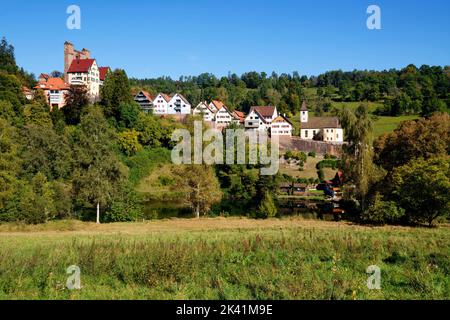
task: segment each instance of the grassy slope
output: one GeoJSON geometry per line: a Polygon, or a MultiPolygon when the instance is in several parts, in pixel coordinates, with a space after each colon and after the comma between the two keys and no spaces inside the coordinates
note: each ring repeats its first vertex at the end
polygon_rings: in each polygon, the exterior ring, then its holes
{"type": "MultiPolygon", "coordinates": [[[[314,179],[318,178],[316,166],[319,161],[323,160],[323,156],[318,155],[314,158],[312,157],[308,157],[306,162],[304,165],[304,170],[300,171],[298,165],[283,163],[280,164],[280,173],[289,175],[296,178],[314,178],[314,179]]],[[[332,179],[336,174],[336,170],[332,170],[331,168],[324,168],[323,171],[324,171],[325,179],[326,180],[332,179]]]]}
{"type": "Polygon", "coordinates": [[[390,117],[386,116],[382,116],[377,119],[374,124],[374,136],[377,137],[385,133],[393,132],[399,125],[401,122],[411,120],[417,119],[420,117],[415,115],[410,115],[408,116],[390,117]]]}
{"type": "Polygon", "coordinates": [[[234,218],[216,218],[195,220],[179,219],[141,223],[124,223],[101,225],[71,221],[56,222],[41,226],[0,225],[0,298],[55,299],[131,298],[136,299],[247,299],[397,299],[450,298],[450,230],[447,225],[436,229],[414,229],[399,227],[370,228],[341,223],[302,220],[295,218],[280,220],[254,220],[234,218]],[[76,292],[65,289],[67,267],[74,264],[80,266],[82,289],[76,292]],[[381,290],[367,290],[365,269],[372,264],[379,265],[382,273],[381,290]]]}

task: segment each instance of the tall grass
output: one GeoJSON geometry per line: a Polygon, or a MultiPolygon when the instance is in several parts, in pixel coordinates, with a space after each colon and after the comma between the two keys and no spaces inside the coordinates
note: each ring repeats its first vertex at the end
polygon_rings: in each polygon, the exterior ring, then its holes
{"type": "Polygon", "coordinates": [[[6,299],[446,299],[450,298],[450,238],[448,228],[433,229],[385,228],[353,228],[340,224],[330,228],[322,228],[319,222],[318,227],[289,227],[192,231],[142,233],[133,235],[116,234],[83,235],[83,233],[27,234],[0,234],[0,299],[6,299]],[[78,265],[81,269],[82,290],[68,290],[65,285],[68,276],[65,272],[69,265],[78,265]],[[381,290],[369,290],[366,285],[368,275],[364,272],[368,266],[374,264],[381,268],[381,290]]]}

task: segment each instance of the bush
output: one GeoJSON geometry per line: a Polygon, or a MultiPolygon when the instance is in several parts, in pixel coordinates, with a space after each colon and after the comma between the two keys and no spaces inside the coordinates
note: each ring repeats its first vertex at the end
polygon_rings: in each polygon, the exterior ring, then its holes
{"type": "Polygon", "coordinates": [[[308,153],[308,156],[314,158],[316,157],[316,153],[313,151],[312,151],[308,153]]]}
{"type": "Polygon", "coordinates": [[[319,181],[323,181],[324,179],[324,173],[322,169],[319,169],[317,172],[318,177],[319,181]]]}
{"type": "Polygon", "coordinates": [[[130,187],[126,187],[122,192],[112,203],[106,211],[103,216],[101,214],[102,221],[107,222],[115,222],[136,221],[143,216],[142,212],[141,203],[137,193],[130,187]]]}
{"type": "Polygon", "coordinates": [[[127,155],[130,156],[135,154],[142,149],[142,147],[139,142],[139,133],[133,129],[131,130],[126,130],[118,134],[118,143],[121,150],[123,152],[127,155]]]}
{"type": "Polygon", "coordinates": [[[277,209],[274,202],[272,197],[269,192],[266,192],[258,208],[256,217],[259,218],[264,218],[275,217],[277,213],[277,209]]]}
{"type": "Polygon", "coordinates": [[[292,158],[293,156],[293,154],[291,150],[287,150],[284,155],[284,158],[287,160],[292,158]]]}
{"type": "Polygon", "coordinates": [[[367,210],[362,213],[362,218],[363,222],[367,223],[376,224],[389,224],[398,223],[403,218],[405,214],[405,210],[397,206],[395,202],[391,201],[384,201],[382,196],[377,192],[367,210]]]}

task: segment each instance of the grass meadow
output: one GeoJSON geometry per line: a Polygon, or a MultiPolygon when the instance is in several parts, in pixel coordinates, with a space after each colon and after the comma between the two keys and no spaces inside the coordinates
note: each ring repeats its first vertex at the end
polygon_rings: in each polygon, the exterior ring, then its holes
{"type": "Polygon", "coordinates": [[[243,218],[204,218],[200,219],[174,219],[158,221],[98,225],[76,221],[61,221],[35,226],[0,224],[0,299],[446,299],[450,298],[450,227],[446,225],[437,228],[365,227],[342,222],[331,222],[308,220],[297,218],[254,220],[243,218]],[[81,290],[66,289],[66,270],[72,264],[81,268],[81,290]],[[381,267],[381,290],[369,290],[366,285],[368,275],[365,271],[370,264],[381,267]]]}

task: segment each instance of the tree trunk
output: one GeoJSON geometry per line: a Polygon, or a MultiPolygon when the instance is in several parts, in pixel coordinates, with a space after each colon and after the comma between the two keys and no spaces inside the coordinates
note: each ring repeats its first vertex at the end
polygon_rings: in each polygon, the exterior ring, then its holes
{"type": "Polygon", "coordinates": [[[97,208],[96,223],[99,224],[100,224],[100,206],[98,202],[97,204],[97,208]]]}
{"type": "Polygon", "coordinates": [[[196,217],[199,218],[200,216],[200,211],[199,204],[197,204],[196,209],[196,217]]]}

